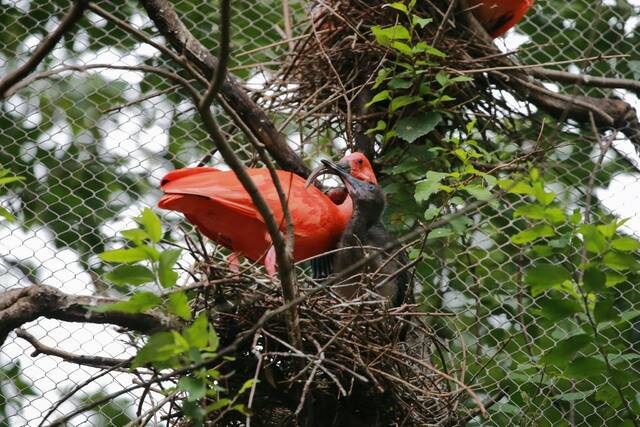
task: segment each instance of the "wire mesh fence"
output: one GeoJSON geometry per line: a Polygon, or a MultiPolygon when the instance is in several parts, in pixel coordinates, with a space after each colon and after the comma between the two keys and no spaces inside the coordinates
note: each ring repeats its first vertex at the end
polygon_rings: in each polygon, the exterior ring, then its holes
{"type": "MultiPolygon", "coordinates": [[[[638,352],[640,296],[634,287],[637,269],[635,238],[640,240],[638,158],[631,143],[620,133],[608,130],[599,140],[575,122],[548,122],[534,105],[518,100],[502,87],[490,86],[503,125],[467,131],[505,154],[488,168],[499,180],[518,174],[531,191],[539,184],[556,211],[533,207],[530,192],[515,192],[437,230],[411,250],[412,257],[425,256],[417,266],[418,299],[428,311],[447,314],[431,319],[431,325],[450,351],[447,358],[450,371],[490,403],[487,417],[471,417],[467,425],[637,425],[640,402],[638,352]],[[580,339],[590,333],[594,319],[580,317],[579,294],[551,267],[537,283],[530,266],[584,264],[606,258],[619,268],[606,271],[606,287],[614,296],[609,307],[585,297],[584,304],[595,305],[595,342],[580,339]],[[607,240],[606,250],[619,238],[614,256],[598,248],[600,237],[566,238],[552,232],[546,234],[545,220],[557,230],[584,208],[607,240]],[[560,296],[549,296],[547,284],[533,291],[539,281],[566,287],[560,296]],[[626,218],[607,237],[606,224],[626,218]],[[540,148],[540,140],[561,140],[561,144],[540,148]],[[575,241],[597,242],[585,252],[575,241]],[[513,160],[525,155],[530,164],[513,160]],[[531,229],[540,232],[528,241],[531,229]]],[[[143,208],[157,205],[160,181],[164,173],[203,161],[219,167],[222,163],[193,104],[178,86],[139,66],[175,68],[168,58],[93,9],[68,33],[34,73],[11,89],[0,114],[0,166],[25,179],[0,187],[2,205],[17,218],[0,222],[0,287],[4,290],[42,284],[56,287],[69,294],[127,296],[103,277],[108,269],[97,254],[123,245],[117,233],[136,226],[134,219],[143,208]]],[[[231,72],[286,133],[289,145],[313,165],[321,158],[337,157],[348,145],[337,111],[322,110],[316,97],[307,105],[286,103],[298,87],[281,74],[294,61],[310,25],[308,13],[318,6],[296,1],[233,1],[231,72]]],[[[550,68],[603,77],[638,80],[640,73],[640,3],[636,1],[573,1],[539,0],[520,25],[495,43],[505,52],[517,50],[516,59],[526,65],[542,64],[550,68]]],[[[52,411],[51,421],[82,404],[133,384],[137,379],[123,369],[104,370],[62,361],[58,356],[33,353],[33,345],[12,333],[0,351],[0,419],[4,426],[37,425],[52,411]]],[[[4,75],[26,61],[40,41],[54,30],[70,6],[67,1],[3,0],[0,9],[0,68],[4,75]]],[[[111,327],[39,319],[22,327],[43,345],[69,353],[124,359],[136,355],[130,337],[111,327]]],[[[178,0],[172,3],[188,30],[212,52],[218,51],[219,16],[217,4],[178,0]]],[[[395,180],[399,173],[382,163],[383,185],[389,195],[386,223],[399,233],[419,222],[398,206],[414,205],[419,197],[412,186],[409,194],[395,180]]],[[[71,425],[125,425],[135,418],[140,393],[133,391],[73,419],[71,425]]],[[[134,2],[118,6],[98,4],[160,44],[165,43],[143,8],[134,2]]],[[[218,103],[213,108],[237,155],[249,166],[261,165],[257,153],[218,103]]],[[[638,109],[637,91],[574,85],[555,82],[546,86],[572,95],[619,97],[638,109]]],[[[188,231],[180,214],[162,212],[170,237],[179,242],[188,231]]],[[[430,221],[435,216],[433,199],[418,215],[430,221]]],[[[449,207],[465,206],[463,195],[443,198],[449,207]]],[[[477,189],[465,193],[469,198],[486,197],[477,189]]],[[[195,260],[185,254],[179,263],[190,266],[195,260]]],[[[163,400],[159,393],[144,408],[163,400]]],[[[455,131],[442,136],[454,139],[455,131]]]]}

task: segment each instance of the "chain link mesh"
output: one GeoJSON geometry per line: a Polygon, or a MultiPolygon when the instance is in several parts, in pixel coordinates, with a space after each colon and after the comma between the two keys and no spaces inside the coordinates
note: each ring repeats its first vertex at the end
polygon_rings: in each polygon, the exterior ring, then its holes
{"type": "MultiPolygon", "coordinates": [[[[102,268],[96,254],[112,247],[117,232],[134,224],[132,219],[143,207],[156,205],[160,178],[171,169],[196,163],[208,154],[212,145],[191,104],[185,101],[178,88],[140,71],[107,69],[93,64],[132,66],[166,64],[155,51],[92,12],[47,58],[38,70],[67,70],[31,79],[4,103],[0,118],[0,166],[26,178],[24,186],[1,196],[2,205],[19,214],[16,223],[0,222],[0,288],[4,290],[35,284],[47,284],[72,294],[106,294],[109,290],[101,280],[102,268]]],[[[455,243],[469,247],[455,252],[442,240],[430,240],[434,254],[421,270],[422,281],[439,293],[443,309],[456,315],[446,324],[463,339],[452,346],[454,355],[470,359],[483,368],[472,374],[476,382],[489,389],[503,378],[505,369],[510,369],[514,386],[503,389],[487,420],[476,419],[469,425],[548,425],[559,418],[567,425],[611,425],[621,421],[624,408],[603,397],[599,406],[585,399],[590,393],[615,394],[612,384],[575,384],[575,391],[554,402],[557,383],[522,361],[537,353],[534,342],[526,339],[528,330],[543,331],[550,326],[529,313],[545,309],[526,295],[525,287],[486,293],[487,282],[502,283],[524,274],[523,253],[514,253],[508,238],[519,231],[516,221],[506,221],[496,213],[496,217],[477,217],[464,224],[468,238],[455,243]],[[542,389],[518,379],[536,377],[542,389]],[[491,308],[478,310],[480,300],[493,300],[481,306],[491,308]],[[512,311],[500,310],[506,300],[512,311]],[[538,399],[541,389],[548,399],[538,399]]],[[[495,42],[505,50],[520,48],[518,59],[527,64],[543,63],[555,68],[623,79],[640,72],[640,1],[539,1],[518,28],[495,42]],[[566,64],[587,57],[627,55],[624,60],[566,64]]],[[[12,335],[0,352],[0,385],[9,426],[34,425],[74,386],[82,389],[54,410],[56,416],[69,412],[78,402],[131,385],[132,377],[124,372],[111,372],[82,387],[91,378],[100,376],[100,370],[62,362],[54,356],[31,356],[32,346],[12,335]]],[[[283,20],[283,1],[234,1],[232,71],[268,103],[268,92],[261,90],[288,51],[287,31],[300,32],[304,5],[289,1],[294,20],[294,29],[287,29],[283,20]]],[[[39,41],[51,31],[69,6],[65,1],[3,0],[0,7],[0,66],[3,75],[25,61],[39,41]]],[[[73,353],[121,358],[131,357],[135,352],[111,326],[81,325],[42,319],[23,326],[43,344],[73,353]]],[[[624,172],[600,182],[595,195],[605,212],[628,219],[624,231],[640,239],[640,187],[637,173],[624,172]]],[[[585,149],[577,140],[576,146],[557,151],[546,159],[559,175],[558,195],[569,203],[583,196],[579,183],[588,178],[601,153],[585,149]]],[[[218,18],[215,2],[173,2],[185,25],[207,46],[215,50],[218,18]]],[[[124,425],[133,415],[136,395],[124,396],[99,412],[74,418],[73,425],[124,425]]],[[[133,2],[114,12],[153,35],[153,24],[133,2]]],[[[254,154],[244,143],[238,131],[220,115],[224,129],[245,161],[254,162],[254,154]]],[[[317,134],[300,147],[300,137],[291,135],[290,142],[313,158],[323,141],[340,144],[317,134]]],[[[640,310],[638,297],[632,289],[619,296],[627,310],[640,310]]],[[[621,332],[626,343],[637,351],[640,331],[632,328],[621,332]]],[[[636,163],[638,157],[623,139],[613,145],[636,163]]],[[[629,359],[625,375],[638,377],[640,367],[629,359]]],[[[638,100],[632,93],[614,91],[638,108],[638,100]]],[[[167,221],[178,221],[178,215],[166,214],[167,221]]],[[[215,153],[212,164],[221,163],[215,153]]]]}

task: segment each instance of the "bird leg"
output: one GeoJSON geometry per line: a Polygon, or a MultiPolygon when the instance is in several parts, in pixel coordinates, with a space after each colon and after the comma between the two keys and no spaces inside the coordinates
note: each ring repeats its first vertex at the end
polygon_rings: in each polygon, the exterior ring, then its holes
{"type": "Polygon", "coordinates": [[[275,247],[271,245],[264,259],[264,265],[267,272],[272,280],[277,274],[277,265],[275,247]]]}

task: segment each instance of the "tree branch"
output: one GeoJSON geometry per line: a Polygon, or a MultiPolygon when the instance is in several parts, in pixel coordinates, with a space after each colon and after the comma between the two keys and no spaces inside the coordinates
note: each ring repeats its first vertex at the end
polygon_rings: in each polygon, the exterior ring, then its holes
{"type": "Polygon", "coordinates": [[[44,38],[36,48],[31,57],[21,66],[0,80],[0,99],[4,99],[7,91],[14,85],[34,71],[44,58],[51,52],[62,37],[82,16],[88,5],[88,0],[76,0],[65,16],[62,19],[59,25],[49,34],[44,38]]]}
{"type": "Polygon", "coordinates": [[[67,294],[53,287],[44,285],[34,285],[0,293],[0,346],[3,344],[10,332],[26,323],[42,317],[70,322],[104,324],[113,324],[134,331],[149,334],[178,327],[172,320],[158,314],[135,314],[119,312],[108,312],[102,313],[92,310],[97,306],[119,301],[111,298],[101,298],[90,296],[79,296],[67,294]]]}
{"type": "Polygon", "coordinates": [[[582,74],[577,74],[564,71],[554,70],[540,67],[530,69],[531,74],[535,77],[545,80],[550,80],[561,83],[581,85],[593,87],[626,89],[640,95],[640,81],[625,79],[599,77],[582,74]]]}
{"type": "Polygon", "coordinates": [[[44,354],[58,357],[68,362],[88,366],[100,368],[111,367],[127,367],[132,359],[118,359],[96,356],[78,355],[47,346],[38,341],[35,337],[24,330],[25,329],[20,328],[15,331],[17,336],[29,342],[35,349],[31,356],[31,357],[35,357],[40,354],[44,354]]]}
{"type": "Polygon", "coordinates": [[[230,54],[230,33],[231,11],[230,0],[220,0],[220,44],[219,61],[218,65],[214,71],[210,86],[201,100],[201,104],[200,108],[209,108],[214,98],[218,93],[226,77],[226,69],[230,54]]]}
{"type": "MultiPolygon", "coordinates": [[[[221,95],[225,98],[273,157],[280,167],[304,177],[308,176],[309,170],[300,157],[288,144],[284,135],[278,132],[272,121],[260,107],[253,102],[242,87],[231,76],[227,75],[220,88],[221,95]]],[[[217,58],[212,55],[190,32],[180,19],[175,10],[168,0],[141,0],[141,1],[149,16],[160,32],[174,48],[177,52],[182,53],[207,77],[211,78],[220,64],[217,58]]]]}
{"type": "MultiPolygon", "coordinates": [[[[598,127],[606,129],[617,129],[624,133],[639,150],[640,148],[640,124],[635,109],[629,104],[623,100],[610,98],[598,98],[586,96],[573,96],[558,94],[547,89],[539,82],[534,79],[536,67],[520,67],[510,58],[504,56],[494,44],[492,39],[470,11],[466,0],[460,0],[460,9],[467,27],[474,38],[478,38],[485,46],[483,55],[494,55],[499,61],[495,70],[487,69],[490,79],[509,88],[513,95],[521,99],[532,103],[552,116],[575,120],[585,125],[590,125],[590,118],[592,113],[598,127]],[[504,72],[508,67],[508,73],[504,72]]],[[[611,87],[606,85],[600,87],[611,87]]]]}

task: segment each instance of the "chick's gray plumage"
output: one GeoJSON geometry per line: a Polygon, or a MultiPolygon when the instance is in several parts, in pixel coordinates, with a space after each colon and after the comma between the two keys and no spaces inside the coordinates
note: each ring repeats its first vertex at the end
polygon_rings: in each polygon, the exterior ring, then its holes
{"type": "Polygon", "coordinates": [[[396,249],[385,251],[380,251],[373,248],[384,248],[398,242],[386,229],[382,222],[382,214],[386,205],[384,194],[380,186],[358,180],[350,176],[340,175],[353,201],[354,210],[350,221],[344,231],[338,245],[339,252],[335,255],[333,262],[334,271],[339,273],[348,269],[368,255],[373,256],[366,264],[355,272],[349,275],[353,277],[335,289],[344,298],[352,298],[359,292],[363,277],[360,273],[370,273],[377,272],[374,285],[375,292],[389,299],[394,306],[407,302],[413,302],[413,293],[409,273],[401,268],[409,263],[405,250],[396,249]]]}

